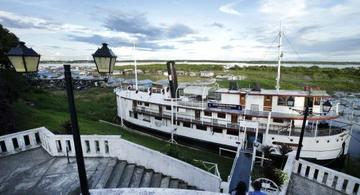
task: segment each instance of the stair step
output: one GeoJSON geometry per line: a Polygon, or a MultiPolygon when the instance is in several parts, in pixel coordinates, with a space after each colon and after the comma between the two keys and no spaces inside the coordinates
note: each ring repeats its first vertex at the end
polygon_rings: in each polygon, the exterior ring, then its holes
{"type": "Polygon", "coordinates": [[[151,170],[146,170],[143,176],[141,183],[140,182],[140,187],[150,187],[151,180],[153,173],[153,171],[151,170]]]}
{"type": "Polygon", "coordinates": [[[110,177],[114,167],[116,165],[117,161],[117,159],[111,159],[107,165],[107,166],[104,171],[101,177],[95,187],[96,189],[100,189],[105,187],[106,184],[110,177]]]}
{"type": "Polygon", "coordinates": [[[100,160],[99,159],[99,163],[93,175],[88,179],[90,188],[92,189],[96,187],[97,184],[100,180],[107,166],[111,159],[112,158],[105,158],[100,160]]]}
{"type": "Polygon", "coordinates": [[[163,177],[161,181],[160,188],[168,188],[169,187],[170,177],[168,176],[164,177],[163,177]]]}
{"type": "Polygon", "coordinates": [[[179,184],[178,188],[183,189],[187,189],[188,188],[187,184],[182,181],[180,181],[179,184]]]}
{"type": "Polygon", "coordinates": [[[133,188],[138,188],[140,185],[144,172],[144,167],[136,167],[133,173],[133,175],[130,182],[130,186],[128,187],[133,188]]]}
{"type": "Polygon", "coordinates": [[[133,164],[128,164],[125,168],[125,169],[122,175],[119,183],[117,187],[124,188],[130,187],[129,186],[135,167],[135,165],[133,164]]]}
{"type": "Polygon", "coordinates": [[[109,180],[106,185],[106,188],[116,188],[124,171],[125,167],[128,164],[124,161],[118,161],[118,162],[114,168],[111,175],[109,180]]]}
{"type": "Polygon", "coordinates": [[[179,182],[179,180],[175,179],[171,179],[170,181],[169,188],[178,188],[179,182]]]}
{"type": "Polygon", "coordinates": [[[152,176],[151,180],[150,187],[156,187],[156,188],[160,187],[162,176],[162,174],[160,173],[154,173],[152,176]]]}

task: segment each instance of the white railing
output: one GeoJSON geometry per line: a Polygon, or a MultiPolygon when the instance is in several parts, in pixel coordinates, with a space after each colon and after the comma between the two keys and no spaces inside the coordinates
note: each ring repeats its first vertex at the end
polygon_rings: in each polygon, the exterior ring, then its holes
{"type": "Polygon", "coordinates": [[[23,151],[35,148],[40,147],[41,143],[39,131],[38,127],[37,129],[33,129],[25,131],[15,133],[2,136],[0,136],[0,156],[5,156],[17,153],[23,151]]]}
{"type": "MultiPolygon", "coordinates": [[[[82,147],[84,157],[113,157],[143,166],[147,168],[152,169],[156,172],[160,172],[169,176],[180,179],[200,189],[208,191],[217,192],[220,190],[221,178],[192,165],[159,152],[125,140],[118,135],[81,135],[82,147]]],[[[75,149],[72,135],[56,135],[45,128],[39,128],[0,137],[0,141],[3,140],[8,150],[0,153],[3,155],[11,154],[22,150],[42,146],[51,156],[66,156],[68,152],[68,156],[75,156],[75,149]],[[26,145],[23,137],[28,135],[30,139],[30,145],[26,145]],[[20,147],[14,147],[12,142],[13,138],[17,139],[20,147]]]]}
{"type": "Polygon", "coordinates": [[[348,194],[353,194],[360,195],[360,179],[328,168],[301,159],[298,161],[294,161],[294,164],[292,172],[298,174],[303,177],[305,177],[313,181],[327,186],[335,190],[348,194]]]}

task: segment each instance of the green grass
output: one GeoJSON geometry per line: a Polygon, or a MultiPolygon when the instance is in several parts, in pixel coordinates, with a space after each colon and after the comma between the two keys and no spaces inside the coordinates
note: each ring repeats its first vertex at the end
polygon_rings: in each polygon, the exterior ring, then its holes
{"type": "MultiPolygon", "coordinates": [[[[80,132],[82,134],[115,135],[121,135],[123,139],[133,142],[164,153],[169,153],[169,148],[168,142],[135,132],[127,130],[107,124],[98,122],[99,119],[110,121],[114,121],[116,114],[116,104],[115,95],[111,89],[94,88],[75,92],[75,100],[77,109],[80,132]]],[[[64,91],[45,91],[37,89],[22,95],[22,97],[13,105],[15,113],[17,131],[44,126],[56,133],[63,133],[64,129],[60,126],[66,121],[70,119],[69,118],[66,95],[64,91]]],[[[177,146],[178,152],[178,158],[185,161],[198,166],[198,164],[192,160],[195,159],[217,163],[222,177],[225,181],[229,173],[232,165],[232,159],[220,156],[215,153],[182,146],[177,146]]]]}

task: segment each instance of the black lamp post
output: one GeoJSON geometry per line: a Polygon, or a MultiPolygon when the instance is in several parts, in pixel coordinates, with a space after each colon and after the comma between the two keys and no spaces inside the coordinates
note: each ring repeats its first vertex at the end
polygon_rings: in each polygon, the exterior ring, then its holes
{"type": "Polygon", "coordinates": [[[298,160],[299,160],[300,156],[301,148],[302,150],[302,145],[304,134],[305,129],[306,125],[306,121],[309,113],[310,95],[310,90],[309,93],[305,100],[305,109],[303,113],[303,121],[300,135],[299,140],[297,151],[295,159],[298,160]]]}
{"type": "MultiPolygon", "coordinates": [[[[84,160],[82,149],[78,123],[73,91],[72,79],[71,74],[70,65],[64,65],[64,73],[67,93],[70,116],[71,116],[72,131],[76,155],[77,164],[80,183],[81,191],[82,195],[89,195],[89,191],[84,160]]],[[[20,42],[20,44],[16,48],[12,48],[7,54],[8,57],[17,72],[37,72],[39,63],[40,55],[36,53],[33,49],[26,47],[24,42],[20,42]]],[[[99,73],[111,73],[116,60],[116,56],[114,54],[107,46],[108,45],[104,43],[102,48],[97,50],[93,55],[96,66],[99,73]]]]}
{"type": "Polygon", "coordinates": [[[10,51],[6,54],[9,60],[14,67],[17,72],[26,73],[33,72],[37,72],[38,70],[39,63],[40,59],[40,55],[31,48],[26,47],[24,42],[19,42],[18,46],[10,49],[10,51]]]}
{"type": "Polygon", "coordinates": [[[95,53],[92,55],[98,71],[100,73],[106,74],[107,72],[109,75],[113,72],[113,68],[115,64],[117,56],[113,53],[111,49],[108,48],[108,44],[107,43],[103,43],[101,48],[97,49],[95,53]]]}

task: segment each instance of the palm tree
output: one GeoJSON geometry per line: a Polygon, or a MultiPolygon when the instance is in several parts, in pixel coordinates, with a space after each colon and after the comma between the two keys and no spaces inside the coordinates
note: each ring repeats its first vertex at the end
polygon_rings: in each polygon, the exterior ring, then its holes
{"type": "Polygon", "coordinates": [[[285,166],[284,165],[284,162],[287,157],[286,155],[290,152],[292,151],[292,149],[289,145],[282,143],[279,147],[279,151],[281,155],[282,159],[282,162],[281,167],[285,166]]]}

